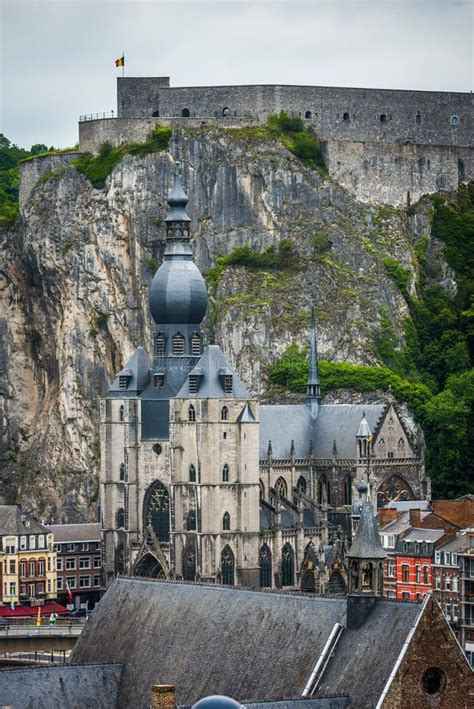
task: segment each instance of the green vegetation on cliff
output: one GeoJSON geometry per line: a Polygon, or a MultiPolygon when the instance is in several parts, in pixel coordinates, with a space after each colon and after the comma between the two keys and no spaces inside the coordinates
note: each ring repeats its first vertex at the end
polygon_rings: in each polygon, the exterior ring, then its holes
{"type": "Polygon", "coordinates": [[[77,158],[72,164],[89,179],[93,186],[97,189],[102,189],[105,185],[106,178],[122,160],[126,154],[134,155],[143,157],[151,153],[162,151],[168,148],[172,133],[172,129],[158,124],[144,143],[136,143],[126,144],[115,148],[108,142],[103,143],[100,148],[98,155],[84,154],[77,158]]]}
{"type": "Polygon", "coordinates": [[[18,164],[22,158],[28,157],[31,153],[13,144],[2,134],[0,134],[0,226],[8,226],[15,222],[19,213],[18,194],[19,196],[19,171],[18,164]]]}
{"type": "MultiPolygon", "coordinates": [[[[395,281],[408,306],[410,315],[405,324],[405,348],[401,350],[389,313],[381,313],[381,327],[375,342],[377,352],[387,366],[383,367],[358,366],[345,363],[320,362],[322,393],[339,388],[347,388],[363,392],[377,389],[392,392],[395,398],[406,403],[423,429],[427,446],[427,470],[432,479],[434,497],[452,497],[473,491],[474,429],[474,371],[472,364],[474,339],[474,183],[461,187],[455,196],[433,198],[432,235],[444,242],[443,255],[455,274],[458,289],[452,294],[439,284],[441,274],[434,258],[428,259],[428,239],[420,239],[415,250],[420,275],[416,297],[408,293],[410,273],[391,258],[383,258],[383,264],[387,272],[395,281]]],[[[308,369],[306,353],[291,346],[270,371],[270,377],[275,382],[297,392],[304,392],[308,369]]]]}
{"type": "Polygon", "coordinates": [[[208,270],[206,275],[208,283],[213,286],[217,286],[225,269],[230,266],[242,266],[254,270],[277,270],[292,269],[296,268],[296,257],[290,240],[281,240],[278,250],[273,246],[271,246],[263,252],[254,251],[250,245],[246,245],[238,247],[225,256],[216,258],[216,266],[208,270]]]}
{"type": "Polygon", "coordinates": [[[306,126],[303,120],[296,116],[290,116],[283,110],[279,115],[271,115],[264,125],[225,129],[225,134],[240,139],[263,140],[269,138],[274,138],[280,140],[290,152],[298,158],[307,166],[323,175],[327,175],[327,170],[319,141],[311,126],[306,126]]]}

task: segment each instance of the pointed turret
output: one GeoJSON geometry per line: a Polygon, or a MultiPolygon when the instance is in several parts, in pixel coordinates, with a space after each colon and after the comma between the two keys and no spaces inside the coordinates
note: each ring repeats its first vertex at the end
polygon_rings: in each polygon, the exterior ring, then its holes
{"type": "Polygon", "coordinates": [[[358,487],[361,498],[357,510],[360,515],[359,523],[350,549],[347,554],[349,569],[347,609],[347,628],[359,628],[372,608],[377,598],[383,596],[383,579],[385,552],[381,545],[377,522],[373,512],[372,505],[367,501],[368,486],[365,482],[361,482],[358,487]]]}
{"type": "Polygon", "coordinates": [[[316,418],[321,400],[320,389],[320,383],[318,369],[317,338],[315,312],[313,306],[311,317],[310,345],[309,366],[309,374],[307,384],[307,401],[310,406],[312,418],[316,418]]]}

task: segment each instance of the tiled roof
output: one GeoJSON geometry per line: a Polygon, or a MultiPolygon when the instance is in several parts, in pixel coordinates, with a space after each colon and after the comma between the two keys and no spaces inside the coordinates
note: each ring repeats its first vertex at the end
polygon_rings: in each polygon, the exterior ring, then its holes
{"type": "MultiPolygon", "coordinates": [[[[293,709],[294,698],[301,695],[336,623],[345,624],[346,602],[345,598],[328,598],[288,593],[267,593],[238,588],[125,578],[115,580],[88,621],[73,651],[73,662],[124,662],[118,706],[140,709],[148,706],[151,684],[171,684],[176,686],[178,705],[191,704],[200,698],[212,694],[224,694],[240,701],[252,696],[252,704],[282,701],[291,703],[293,709]]],[[[374,708],[419,611],[420,605],[378,600],[362,627],[356,631],[344,631],[322,677],[317,697],[338,698],[350,697],[350,706],[374,708]]]]}
{"type": "Polygon", "coordinates": [[[272,452],[275,459],[290,459],[291,440],[294,441],[296,458],[306,458],[309,454],[310,444],[312,440],[315,458],[332,458],[335,440],[338,458],[354,458],[356,454],[356,435],[364,413],[370,428],[374,431],[385,408],[385,405],[352,405],[348,404],[320,405],[316,419],[312,419],[309,405],[261,405],[260,410],[260,459],[266,459],[269,439],[272,443],[272,452]]]}
{"type": "Polygon", "coordinates": [[[151,365],[147,355],[142,347],[138,347],[133,353],[123,369],[118,373],[111,386],[109,392],[109,396],[114,393],[120,397],[135,396],[140,392],[145,389],[149,382],[149,376],[151,365]],[[120,390],[120,376],[129,376],[127,390],[120,390]]]}
{"type": "Polygon", "coordinates": [[[54,534],[54,540],[56,543],[67,542],[84,542],[88,541],[97,542],[101,540],[101,527],[100,523],[84,523],[80,524],[70,524],[48,525],[48,529],[54,534]]]}
{"type": "Polygon", "coordinates": [[[47,534],[49,530],[34,518],[27,514],[22,512],[18,506],[12,506],[0,505],[0,534],[20,535],[35,534],[42,533],[47,534]]]}
{"type": "Polygon", "coordinates": [[[118,664],[99,664],[82,666],[66,665],[0,669],[0,704],[15,709],[95,709],[115,709],[117,705],[117,697],[122,667],[118,664]]]}
{"type": "Polygon", "coordinates": [[[434,542],[438,540],[446,534],[444,530],[416,528],[411,528],[406,535],[403,536],[403,542],[434,542]]]}
{"type": "Polygon", "coordinates": [[[201,377],[199,389],[195,394],[189,391],[189,377],[187,377],[183,385],[176,395],[177,398],[237,398],[248,399],[249,395],[242,381],[224,353],[218,345],[209,345],[206,349],[196,366],[189,374],[198,373],[201,377]],[[232,376],[232,392],[226,393],[224,389],[223,377],[224,373],[232,376]]]}

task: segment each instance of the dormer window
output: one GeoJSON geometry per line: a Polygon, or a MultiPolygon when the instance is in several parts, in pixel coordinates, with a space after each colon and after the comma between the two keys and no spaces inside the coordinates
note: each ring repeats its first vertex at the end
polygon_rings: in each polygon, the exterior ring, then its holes
{"type": "Polygon", "coordinates": [[[126,390],[128,387],[129,382],[131,377],[127,375],[120,375],[119,378],[119,389],[122,390],[126,390]]]}
{"type": "Polygon", "coordinates": [[[199,377],[196,375],[191,375],[193,374],[189,375],[189,392],[192,393],[197,393],[199,386],[199,377]]]}
{"type": "Polygon", "coordinates": [[[224,374],[224,392],[227,393],[232,393],[233,383],[233,379],[232,375],[230,375],[226,374],[225,376],[224,374]]]}
{"type": "Polygon", "coordinates": [[[155,373],[153,376],[153,380],[154,388],[159,389],[164,385],[164,374],[162,373],[155,373]]]}
{"type": "Polygon", "coordinates": [[[201,338],[199,332],[194,332],[191,337],[191,352],[192,356],[199,356],[201,353],[201,338]]]}
{"type": "Polygon", "coordinates": [[[156,335],[155,342],[155,352],[156,356],[163,356],[165,355],[165,351],[166,339],[164,333],[161,332],[156,335]]]}
{"type": "Polygon", "coordinates": [[[172,339],[172,351],[173,355],[183,355],[185,348],[185,340],[184,336],[180,333],[176,333],[172,339]]]}

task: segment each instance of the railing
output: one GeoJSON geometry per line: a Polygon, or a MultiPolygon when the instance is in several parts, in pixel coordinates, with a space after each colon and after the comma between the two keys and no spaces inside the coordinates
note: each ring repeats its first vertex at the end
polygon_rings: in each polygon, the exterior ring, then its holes
{"type": "Polygon", "coordinates": [[[69,660],[70,651],[62,650],[54,650],[50,651],[18,652],[7,652],[0,655],[0,663],[2,659],[7,664],[11,663],[24,662],[28,664],[34,663],[43,664],[64,664],[69,660]]]}
{"type": "Polygon", "coordinates": [[[79,116],[79,122],[84,122],[116,117],[113,110],[109,112],[105,112],[92,114],[84,114],[79,116]]]}
{"type": "Polygon", "coordinates": [[[85,624],[76,623],[72,625],[42,625],[37,628],[35,624],[23,625],[10,625],[0,626],[0,638],[5,637],[13,638],[18,637],[24,637],[28,638],[52,636],[56,637],[79,636],[85,624]]]}

